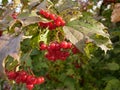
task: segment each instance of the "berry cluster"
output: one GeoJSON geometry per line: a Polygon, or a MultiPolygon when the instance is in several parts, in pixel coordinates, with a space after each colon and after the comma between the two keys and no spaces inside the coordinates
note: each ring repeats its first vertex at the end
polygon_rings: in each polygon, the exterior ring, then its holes
{"type": "Polygon", "coordinates": [[[44,81],[44,77],[36,77],[27,73],[26,71],[18,71],[16,72],[12,71],[8,71],[6,72],[8,79],[13,80],[17,83],[19,84],[20,83],[25,83],[26,84],[26,88],[29,90],[32,90],[33,89],[35,84],[42,84],[44,81]]]}
{"type": "Polygon", "coordinates": [[[40,50],[47,50],[47,54],[46,52],[45,57],[49,60],[53,61],[60,60],[66,60],[66,59],[70,54],[69,52],[71,48],[73,53],[74,54],[78,53],[79,50],[77,48],[73,47],[72,43],[64,41],[63,41],[59,43],[57,42],[52,42],[48,45],[47,45],[43,43],[44,42],[40,43],[40,50]]]}
{"type": "Polygon", "coordinates": [[[38,25],[43,28],[47,28],[47,26],[49,30],[52,30],[58,28],[56,27],[64,26],[65,25],[65,21],[59,16],[57,16],[54,14],[52,14],[44,10],[40,10],[39,14],[43,16],[43,17],[47,19],[51,20],[53,21],[47,22],[39,22],[38,25]]]}

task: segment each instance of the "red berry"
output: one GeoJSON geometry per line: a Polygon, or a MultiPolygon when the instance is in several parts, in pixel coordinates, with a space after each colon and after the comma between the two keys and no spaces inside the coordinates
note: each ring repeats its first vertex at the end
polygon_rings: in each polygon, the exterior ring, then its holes
{"type": "Polygon", "coordinates": [[[15,80],[17,84],[18,82],[18,85],[21,81],[21,77],[19,76],[17,76],[15,80]]]}
{"type": "Polygon", "coordinates": [[[52,23],[54,22],[49,22],[48,25],[48,29],[52,30],[56,28],[54,24],[52,23]]]}
{"type": "Polygon", "coordinates": [[[40,45],[40,50],[46,50],[47,49],[47,45],[43,43],[40,45]]]}
{"type": "Polygon", "coordinates": [[[26,79],[26,83],[29,84],[36,84],[36,78],[33,76],[29,75],[26,79]]]}
{"type": "Polygon", "coordinates": [[[51,20],[55,20],[56,18],[55,14],[50,14],[49,17],[51,20]]]}
{"type": "Polygon", "coordinates": [[[49,18],[50,14],[50,13],[46,11],[47,12],[43,12],[45,13],[43,14],[45,18],[49,18]]]}
{"type": "Polygon", "coordinates": [[[17,77],[16,72],[12,71],[8,72],[7,73],[8,79],[13,80],[17,77]]]}
{"type": "Polygon", "coordinates": [[[66,49],[68,45],[66,41],[62,41],[60,44],[60,47],[66,49]]]}
{"type": "Polygon", "coordinates": [[[45,18],[49,18],[50,14],[50,13],[44,10],[40,10],[39,14],[43,15],[45,18]]]}
{"type": "Polygon", "coordinates": [[[49,60],[54,61],[56,60],[56,57],[54,55],[50,55],[52,56],[48,57],[49,60]]]}
{"type": "Polygon", "coordinates": [[[67,47],[69,50],[72,46],[72,43],[71,42],[67,42],[67,47]]]}
{"type": "Polygon", "coordinates": [[[61,22],[62,21],[63,21],[62,17],[59,16],[55,19],[61,22]]]}
{"type": "Polygon", "coordinates": [[[28,90],[32,90],[34,87],[34,85],[32,84],[27,84],[26,87],[28,90]]]}
{"type": "Polygon", "coordinates": [[[75,54],[79,53],[79,50],[74,46],[72,49],[73,54],[75,54]]]}
{"type": "Polygon", "coordinates": [[[26,79],[26,83],[29,84],[33,84],[31,83],[31,79],[33,76],[32,75],[28,75],[26,79]]]}
{"type": "Polygon", "coordinates": [[[65,21],[63,19],[61,22],[61,26],[64,26],[65,25],[65,21]]]}
{"type": "Polygon", "coordinates": [[[48,27],[48,23],[42,22],[38,22],[38,26],[43,27],[41,28],[45,28],[48,27]]]}
{"type": "Polygon", "coordinates": [[[21,76],[21,82],[26,83],[27,75],[25,74],[21,76]]]}
{"type": "Polygon", "coordinates": [[[65,24],[65,22],[59,15],[56,20],[57,21],[61,22],[60,23],[59,27],[60,26],[64,26],[65,24]]]}
{"type": "Polygon", "coordinates": [[[60,44],[56,42],[56,50],[60,50],[61,49],[60,44]]]}
{"type": "Polygon", "coordinates": [[[44,81],[45,83],[45,81],[44,77],[38,77],[36,83],[37,84],[42,84],[44,81]]]}
{"type": "Polygon", "coordinates": [[[49,48],[55,50],[56,46],[56,44],[54,43],[50,43],[49,47],[51,47],[49,48]]]}
{"type": "Polygon", "coordinates": [[[60,21],[56,19],[54,22],[54,25],[58,27],[61,25],[61,21],[60,21]]]}
{"type": "Polygon", "coordinates": [[[39,14],[43,15],[45,11],[42,9],[39,11],[39,14]]]}

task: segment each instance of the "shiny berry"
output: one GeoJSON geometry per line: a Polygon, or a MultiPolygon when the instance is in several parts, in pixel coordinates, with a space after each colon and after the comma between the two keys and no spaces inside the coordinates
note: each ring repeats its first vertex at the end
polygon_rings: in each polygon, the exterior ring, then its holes
{"type": "Polygon", "coordinates": [[[66,41],[62,41],[60,44],[60,47],[65,49],[65,47],[66,49],[68,45],[66,41]]]}
{"type": "Polygon", "coordinates": [[[34,85],[32,84],[27,84],[26,87],[28,90],[32,90],[34,87],[34,85]]]}
{"type": "Polygon", "coordinates": [[[56,18],[55,14],[50,14],[49,17],[51,20],[55,20],[56,18]]]}
{"type": "Polygon", "coordinates": [[[42,84],[44,81],[45,83],[45,81],[44,77],[38,77],[36,83],[37,84],[42,84]]]}
{"type": "Polygon", "coordinates": [[[43,43],[40,45],[40,50],[46,50],[47,49],[47,45],[43,43]]]}

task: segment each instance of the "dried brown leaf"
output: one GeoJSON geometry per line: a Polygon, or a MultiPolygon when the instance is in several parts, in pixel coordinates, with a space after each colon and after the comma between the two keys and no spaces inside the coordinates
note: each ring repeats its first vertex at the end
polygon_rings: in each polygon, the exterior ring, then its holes
{"type": "Polygon", "coordinates": [[[41,18],[36,16],[31,16],[33,17],[22,18],[20,21],[22,22],[23,26],[27,26],[31,24],[37,23],[37,22],[41,21],[41,18]]]}
{"type": "Polygon", "coordinates": [[[21,34],[17,36],[15,35],[5,35],[1,37],[0,38],[0,74],[4,75],[2,74],[6,73],[4,71],[5,67],[4,69],[5,66],[5,64],[4,60],[6,59],[8,55],[12,56],[13,58],[18,60],[19,62],[19,56],[20,42],[23,35],[21,34]]]}
{"type": "Polygon", "coordinates": [[[83,33],[80,32],[73,28],[72,27],[64,26],[63,28],[66,38],[72,42],[81,52],[84,52],[83,48],[84,46],[85,40],[84,42],[85,38],[83,34],[83,33]]]}

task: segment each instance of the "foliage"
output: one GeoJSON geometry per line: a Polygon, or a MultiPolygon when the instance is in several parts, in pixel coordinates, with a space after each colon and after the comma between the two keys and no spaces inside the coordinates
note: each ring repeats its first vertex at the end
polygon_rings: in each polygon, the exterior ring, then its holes
{"type": "Polygon", "coordinates": [[[120,71],[120,61],[119,63],[120,54],[119,56],[120,50],[120,36],[119,32],[120,24],[118,19],[119,15],[117,18],[117,22],[115,18],[110,19],[116,15],[117,15],[114,8],[112,8],[113,3],[117,3],[118,2],[103,0],[103,3],[99,9],[98,7],[95,11],[92,7],[96,5],[99,0],[82,1],[78,0],[33,0],[13,0],[13,4],[7,4],[7,0],[3,0],[3,5],[0,9],[0,31],[3,33],[0,37],[0,63],[1,61],[0,68],[0,72],[2,79],[0,80],[1,88],[5,90],[6,86],[10,89],[16,90],[21,89],[26,89],[24,84],[18,84],[13,81],[9,80],[6,74],[7,71],[18,71],[25,70],[30,74],[37,77],[42,76],[45,78],[45,83],[40,85],[36,85],[33,90],[120,90],[120,77],[119,79],[120,74],[119,69],[120,71]],[[79,50],[79,53],[73,54],[72,50],[66,50],[62,49],[63,51],[67,51],[71,55],[67,59],[63,61],[61,60],[51,61],[46,58],[45,55],[47,52],[43,50],[40,50],[40,43],[43,42],[48,45],[52,42],[59,42],[64,41],[70,42],[79,50]],[[45,16],[40,14],[40,10],[44,10],[49,13],[53,14],[57,17],[61,17],[66,22],[65,26],[58,26],[52,30],[49,29],[49,26],[45,28],[40,26],[40,22],[45,23],[52,22],[56,22],[51,20],[45,16]],[[111,5],[111,7],[107,8],[108,5],[111,5]],[[93,10],[93,13],[88,11],[93,10]],[[20,2],[22,5],[24,6],[20,6],[20,2]],[[18,12],[18,8],[20,11],[18,12]],[[111,12],[114,11],[114,13],[111,12]],[[117,23],[111,23],[115,22],[117,23]]]}

